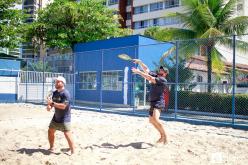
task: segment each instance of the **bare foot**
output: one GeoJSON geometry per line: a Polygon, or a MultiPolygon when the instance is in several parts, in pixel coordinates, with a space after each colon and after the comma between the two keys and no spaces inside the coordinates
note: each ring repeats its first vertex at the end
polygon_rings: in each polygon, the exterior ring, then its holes
{"type": "Polygon", "coordinates": [[[71,149],[71,154],[72,156],[75,152],[75,149],[73,149],[75,148],[71,149]]]}
{"type": "Polygon", "coordinates": [[[75,149],[65,148],[61,149],[62,152],[70,156],[74,154],[75,153],[75,149]],[[70,152],[70,153],[69,154],[69,152],[70,152]]]}
{"type": "Polygon", "coordinates": [[[168,142],[166,137],[162,136],[157,142],[158,143],[167,144],[168,142]]]}
{"type": "Polygon", "coordinates": [[[55,149],[53,148],[49,148],[48,151],[52,153],[55,153],[55,149]]]}

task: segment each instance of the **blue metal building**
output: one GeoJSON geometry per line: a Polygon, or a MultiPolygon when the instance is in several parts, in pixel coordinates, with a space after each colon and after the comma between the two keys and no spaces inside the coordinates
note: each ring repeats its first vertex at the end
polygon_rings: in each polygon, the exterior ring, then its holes
{"type": "Polygon", "coordinates": [[[173,45],[168,43],[164,43],[139,35],[116,38],[112,38],[105,40],[101,40],[93,42],[83,43],[76,44],[74,48],[75,58],[76,83],[75,90],[75,99],[79,101],[92,102],[101,102],[111,104],[133,105],[134,96],[133,83],[135,80],[135,76],[131,72],[131,68],[135,66],[134,63],[122,60],[118,58],[118,54],[127,54],[133,58],[138,58],[148,65],[151,70],[154,69],[163,53],[169,49],[173,45]]]}

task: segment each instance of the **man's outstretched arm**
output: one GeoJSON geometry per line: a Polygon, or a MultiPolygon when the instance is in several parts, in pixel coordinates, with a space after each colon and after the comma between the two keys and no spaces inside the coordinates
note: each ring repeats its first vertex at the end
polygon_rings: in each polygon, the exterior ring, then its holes
{"type": "Polygon", "coordinates": [[[140,66],[144,72],[148,74],[150,71],[148,67],[147,68],[147,64],[146,66],[140,59],[133,59],[133,62],[140,65],[140,66]]]}
{"type": "Polygon", "coordinates": [[[154,83],[156,83],[155,77],[152,76],[147,73],[140,70],[136,68],[132,68],[132,72],[141,76],[152,83],[156,84],[154,83]]]}

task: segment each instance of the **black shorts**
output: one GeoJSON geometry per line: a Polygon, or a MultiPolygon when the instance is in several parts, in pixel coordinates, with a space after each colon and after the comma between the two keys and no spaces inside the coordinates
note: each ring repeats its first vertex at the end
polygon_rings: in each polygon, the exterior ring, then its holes
{"type": "Polygon", "coordinates": [[[156,109],[160,111],[161,114],[162,109],[160,108],[154,107],[150,107],[149,112],[149,116],[153,116],[153,111],[156,109]]]}

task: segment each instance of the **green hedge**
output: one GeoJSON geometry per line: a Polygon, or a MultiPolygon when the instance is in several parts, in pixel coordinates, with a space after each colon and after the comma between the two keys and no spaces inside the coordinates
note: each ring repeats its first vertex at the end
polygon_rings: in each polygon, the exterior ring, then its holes
{"type": "MultiPolygon", "coordinates": [[[[227,94],[207,93],[202,93],[183,91],[179,91],[178,94],[178,109],[187,110],[216,113],[227,114],[231,114],[232,112],[232,96],[231,94],[227,94]]],[[[235,97],[235,114],[238,115],[248,115],[248,94],[236,94],[235,97]]],[[[169,108],[170,108],[174,109],[175,105],[175,94],[171,92],[170,95],[170,101],[169,108]]]]}

